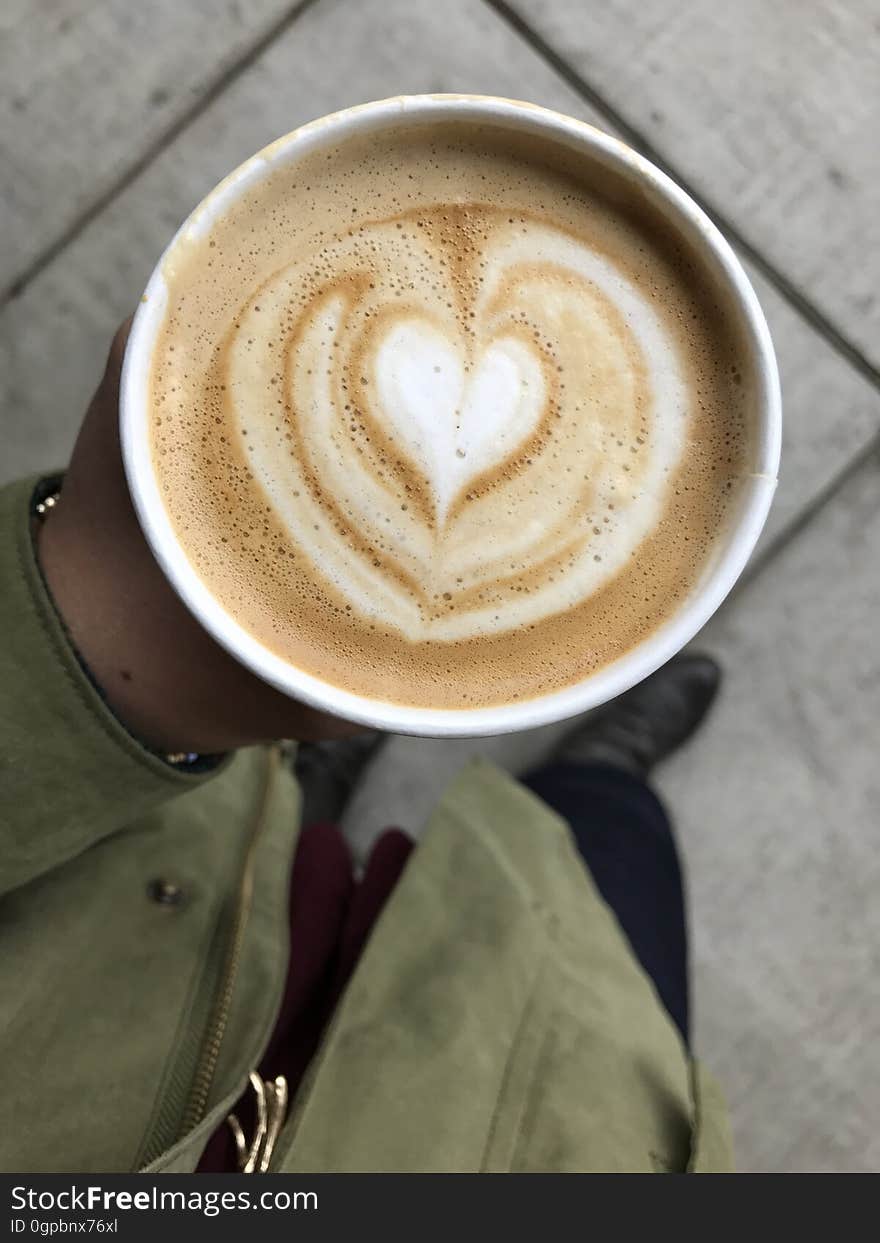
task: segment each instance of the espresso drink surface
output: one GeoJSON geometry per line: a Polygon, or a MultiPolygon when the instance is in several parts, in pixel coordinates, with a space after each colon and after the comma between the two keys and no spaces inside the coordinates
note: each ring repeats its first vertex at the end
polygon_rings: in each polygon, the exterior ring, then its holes
{"type": "Polygon", "coordinates": [[[473,708],[521,701],[574,684],[640,642],[682,604],[726,520],[746,469],[752,403],[734,320],[675,242],[625,188],[559,148],[499,129],[443,124],[359,138],[270,174],[202,238],[177,245],[165,265],[170,299],[152,370],[153,455],[165,506],[194,569],[225,609],[262,644],[302,671],[369,698],[433,708],[473,708]]]}

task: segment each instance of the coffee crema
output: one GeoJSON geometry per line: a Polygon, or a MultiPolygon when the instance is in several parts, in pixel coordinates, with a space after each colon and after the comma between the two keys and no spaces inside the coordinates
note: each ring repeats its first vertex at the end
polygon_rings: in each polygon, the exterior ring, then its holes
{"type": "Polygon", "coordinates": [[[738,361],[746,355],[730,310],[632,189],[560,147],[499,128],[448,123],[387,130],[271,171],[202,236],[177,243],[164,265],[169,298],[152,369],[152,452],[164,504],[194,569],[225,609],[265,647],[309,674],[368,698],[430,708],[474,708],[521,701],[572,685],[632,648],[675,612],[693,586],[737,498],[749,451],[753,394],[738,361]]]}

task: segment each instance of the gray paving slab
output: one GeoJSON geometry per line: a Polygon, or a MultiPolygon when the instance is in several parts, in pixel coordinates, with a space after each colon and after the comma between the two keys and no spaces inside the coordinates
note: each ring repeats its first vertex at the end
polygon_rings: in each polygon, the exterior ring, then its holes
{"type": "Polygon", "coordinates": [[[876,454],[795,540],[710,626],[700,642],[721,656],[728,674],[725,691],[704,734],[662,771],[660,785],[676,817],[690,868],[699,1041],[723,1079],[731,1101],[743,1164],[756,1170],[876,1170],[880,1165],[880,912],[876,897],[880,880],[880,769],[877,764],[880,711],[880,558],[880,459],[876,454]]]}
{"type": "Polygon", "coordinates": [[[735,3],[709,3],[705,0],[612,0],[589,5],[577,0],[507,0],[510,5],[631,124],[648,136],[658,151],[797,286],[875,363],[880,366],[880,150],[876,137],[880,90],[880,21],[875,0],[774,0],[739,0],[735,3]]]}
{"type": "Polygon", "coordinates": [[[5,289],[164,134],[293,5],[292,0],[185,0],[151,0],[146,5],[125,0],[55,0],[50,4],[24,0],[5,0],[0,19],[0,105],[5,119],[0,139],[3,178],[0,196],[3,218],[3,246],[0,261],[0,289],[5,289]]]}
{"type": "MultiPolygon", "coordinates": [[[[722,660],[726,684],[712,716],[693,741],[658,771],[658,783],[677,828],[689,874],[697,1048],[726,1088],[732,1112],[740,1168],[761,1171],[871,1171],[880,1166],[880,906],[875,899],[880,883],[880,771],[877,764],[880,674],[877,620],[880,610],[880,458],[876,454],[788,546],[703,632],[697,645],[722,660]]],[[[361,859],[384,826],[395,824],[418,835],[445,784],[472,755],[484,756],[513,772],[538,764],[563,731],[556,727],[510,738],[448,742],[395,738],[386,744],[348,808],[344,827],[361,859]]]]}

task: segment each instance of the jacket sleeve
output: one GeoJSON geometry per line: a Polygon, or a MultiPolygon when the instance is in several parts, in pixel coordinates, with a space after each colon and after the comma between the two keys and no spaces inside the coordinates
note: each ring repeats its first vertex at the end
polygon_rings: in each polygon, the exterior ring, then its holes
{"type": "Polygon", "coordinates": [[[31,503],[37,480],[33,478],[0,488],[0,893],[9,891],[50,870],[162,803],[201,784],[207,777],[179,771],[138,743],[114,717],[83,669],[48,594],[35,554],[31,503]]]}

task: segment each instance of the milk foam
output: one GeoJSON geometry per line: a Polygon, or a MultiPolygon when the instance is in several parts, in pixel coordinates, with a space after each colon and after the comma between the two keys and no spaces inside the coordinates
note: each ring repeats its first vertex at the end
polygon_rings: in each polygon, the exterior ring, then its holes
{"type": "Polygon", "coordinates": [[[471,206],[467,217],[482,239],[465,257],[431,235],[430,215],[403,217],[403,228],[418,241],[401,263],[401,220],[379,223],[323,250],[320,289],[291,320],[289,291],[309,284],[315,259],[308,256],[276,273],[241,316],[230,351],[226,379],[246,461],[292,541],[356,611],[399,630],[410,640],[459,640],[516,629],[576,605],[614,577],[657,520],[665,489],[683,449],[690,399],[677,362],[677,346],[642,293],[610,262],[559,229],[471,206]],[[295,412],[296,432],[289,440],[260,401],[266,375],[278,375],[282,397],[295,412]],[[464,300],[453,276],[456,264],[466,266],[475,292],[464,300]],[[365,450],[373,433],[387,448],[384,460],[365,450]],[[510,468],[530,443],[530,467],[510,468]],[[416,477],[424,504],[407,504],[416,477]],[[528,593],[510,589],[527,578],[528,593]],[[467,489],[482,480],[478,496],[467,489]]]}
{"type": "Polygon", "coordinates": [[[432,707],[468,707],[516,701],[572,684],[633,646],[670,615],[693,585],[739,491],[750,441],[751,380],[740,372],[738,332],[712,288],[618,186],[592,183],[574,159],[518,136],[446,125],[359,140],[278,171],[246,194],[211,230],[177,244],[165,265],[169,305],[152,369],[154,463],[162,495],[181,544],[211,592],[259,641],[301,669],[366,696],[432,707]]]}

